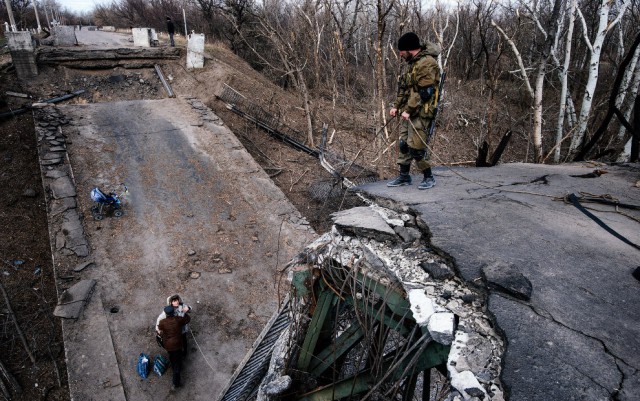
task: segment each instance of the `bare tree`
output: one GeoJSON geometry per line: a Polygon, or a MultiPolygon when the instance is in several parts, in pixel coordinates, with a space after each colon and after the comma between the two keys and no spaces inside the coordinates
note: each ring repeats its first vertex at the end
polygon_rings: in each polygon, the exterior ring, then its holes
{"type": "MultiPolygon", "coordinates": [[[[573,103],[568,90],[568,75],[571,57],[572,42],[577,4],[577,0],[570,0],[568,14],[569,22],[566,37],[565,45],[564,62],[560,69],[560,62],[557,56],[557,52],[553,51],[553,57],[554,63],[558,69],[559,79],[561,84],[560,103],[556,131],[556,137],[554,155],[554,162],[559,163],[561,154],[561,146],[564,136],[564,123],[567,112],[567,102],[571,109],[573,103]]],[[[556,40],[560,39],[560,35],[557,35],[556,40]]]]}
{"type": "Polygon", "coordinates": [[[607,35],[611,30],[622,18],[631,0],[601,0],[599,11],[599,17],[598,24],[593,41],[589,38],[587,23],[581,10],[577,8],[578,16],[583,28],[583,38],[589,51],[589,55],[588,70],[589,72],[581,107],[577,127],[570,144],[569,153],[571,157],[575,156],[585,137],[594,99],[595,91],[598,81],[598,75],[601,55],[604,41],[607,35]],[[615,2],[617,14],[614,19],[610,21],[612,6],[615,2]]]}

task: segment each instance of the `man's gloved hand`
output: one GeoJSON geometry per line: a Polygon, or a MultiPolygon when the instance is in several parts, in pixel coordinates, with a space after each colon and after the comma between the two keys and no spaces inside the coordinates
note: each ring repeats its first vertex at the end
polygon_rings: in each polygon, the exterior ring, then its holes
{"type": "Polygon", "coordinates": [[[404,120],[409,120],[410,118],[410,114],[405,111],[401,114],[401,118],[404,120]]]}

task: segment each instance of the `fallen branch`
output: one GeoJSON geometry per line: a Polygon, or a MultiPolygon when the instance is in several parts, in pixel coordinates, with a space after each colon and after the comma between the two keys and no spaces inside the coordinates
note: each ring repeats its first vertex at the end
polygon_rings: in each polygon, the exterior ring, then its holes
{"type": "Polygon", "coordinates": [[[11,306],[9,298],[4,287],[0,281],[0,289],[2,292],[8,311],[11,316],[19,336],[24,347],[32,363],[36,362],[34,357],[29,347],[22,331],[19,325],[11,306]]]}
{"type": "Polygon", "coordinates": [[[291,184],[289,191],[290,193],[292,190],[293,186],[299,182],[309,170],[310,169],[306,169],[298,178],[296,181],[291,184]]]}

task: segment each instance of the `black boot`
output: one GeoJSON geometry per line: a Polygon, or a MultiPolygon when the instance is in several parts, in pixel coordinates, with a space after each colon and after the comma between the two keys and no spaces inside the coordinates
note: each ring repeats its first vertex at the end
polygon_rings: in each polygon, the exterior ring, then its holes
{"type": "Polygon", "coordinates": [[[400,173],[398,177],[391,181],[387,183],[387,187],[396,187],[408,185],[411,185],[412,181],[411,177],[409,173],[410,169],[410,165],[404,165],[400,164],[400,173]]]}
{"type": "Polygon", "coordinates": [[[424,190],[432,188],[436,183],[435,178],[434,178],[432,173],[431,168],[428,168],[423,171],[424,176],[423,181],[419,184],[418,189],[420,190],[424,190]]]}

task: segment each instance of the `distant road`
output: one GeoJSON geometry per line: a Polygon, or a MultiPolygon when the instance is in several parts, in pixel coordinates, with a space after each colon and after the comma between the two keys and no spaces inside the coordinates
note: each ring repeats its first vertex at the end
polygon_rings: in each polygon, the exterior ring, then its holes
{"type": "Polygon", "coordinates": [[[85,27],[84,29],[75,31],[77,40],[79,45],[101,48],[107,48],[134,47],[131,33],[123,33],[99,31],[90,31],[85,27]]]}

